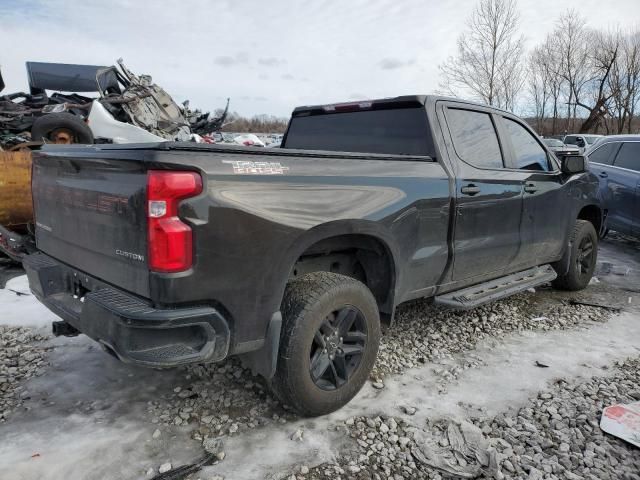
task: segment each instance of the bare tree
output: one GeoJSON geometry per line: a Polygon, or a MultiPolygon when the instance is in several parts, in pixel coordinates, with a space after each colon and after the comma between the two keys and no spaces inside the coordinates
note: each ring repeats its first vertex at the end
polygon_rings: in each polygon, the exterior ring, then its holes
{"type": "Polygon", "coordinates": [[[618,92],[609,87],[618,88],[609,81],[612,70],[618,61],[621,39],[619,32],[607,33],[591,31],[588,44],[590,52],[588,58],[591,77],[585,82],[587,99],[580,96],[578,92],[574,91],[575,104],[587,110],[589,114],[580,127],[580,133],[585,133],[597,127],[607,113],[610,100],[618,92]]]}
{"type": "Polygon", "coordinates": [[[465,96],[470,94],[488,104],[512,110],[516,97],[523,84],[523,71],[521,58],[523,54],[523,37],[518,35],[519,15],[516,9],[515,0],[480,0],[468,22],[467,31],[461,34],[457,41],[457,54],[439,66],[442,76],[441,88],[451,94],[465,96]]]}
{"type": "Polygon", "coordinates": [[[550,96],[550,80],[547,68],[547,58],[542,47],[536,47],[530,56],[526,72],[528,79],[528,85],[529,93],[533,102],[537,132],[543,131],[543,123],[546,117],[548,104],[550,96]]]}
{"type": "Polygon", "coordinates": [[[612,94],[609,113],[614,123],[614,131],[619,134],[624,132],[626,125],[628,134],[632,132],[632,122],[640,96],[640,30],[623,36],[621,40],[620,51],[618,58],[611,70],[608,80],[608,87],[612,94]]]}
{"type": "Polygon", "coordinates": [[[573,120],[576,116],[577,108],[576,98],[581,95],[584,85],[589,81],[589,67],[588,63],[589,49],[587,40],[588,34],[586,27],[586,20],[576,10],[570,10],[560,16],[550,38],[554,45],[553,53],[556,57],[554,64],[557,69],[555,74],[563,79],[563,86],[567,111],[566,118],[565,130],[569,131],[573,130],[573,120]]]}

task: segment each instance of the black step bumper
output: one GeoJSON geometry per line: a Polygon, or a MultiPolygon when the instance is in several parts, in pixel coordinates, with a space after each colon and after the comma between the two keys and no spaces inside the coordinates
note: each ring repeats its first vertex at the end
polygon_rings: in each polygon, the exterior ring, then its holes
{"type": "Polygon", "coordinates": [[[157,309],[141,299],[124,292],[63,264],[41,253],[35,253],[24,258],[23,264],[28,276],[30,287],[35,296],[52,311],[76,329],[102,344],[122,361],[149,367],[171,367],[188,363],[220,361],[228,355],[230,334],[227,322],[217,310],[208,306],[171,309],[157,309]]]}

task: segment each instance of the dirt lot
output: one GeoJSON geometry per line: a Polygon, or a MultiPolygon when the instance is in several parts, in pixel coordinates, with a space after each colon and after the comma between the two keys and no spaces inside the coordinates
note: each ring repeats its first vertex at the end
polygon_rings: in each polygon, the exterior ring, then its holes
{"type": "Polygon", "coordinates": [[[337,413],[317,419],[299,419],[271,396],[263,382],[233,362],[163,371],[136,368],[117,362],[86,337],[53,338],[48,334],[53,316],[30,295],[25,277],[3,264],[0,270],[0,304],[0,462],[2,479],[151,479],[161,470],[194,462],[211,452],[210,463],[189,479],[411,478],[640,479],[640,450],[602,432],[598,427],[603,406],[640,399],[640,243],[614,235],[601,245],[597,277],[586,291],[574,295],[544,288],[462,314],[436,309],[422,301],[400,307],[397,324],[386,334],[372,379],[353,402],[337,413]],[[600,305],[608,308],[572,304],[572,300],[600,305]]]}

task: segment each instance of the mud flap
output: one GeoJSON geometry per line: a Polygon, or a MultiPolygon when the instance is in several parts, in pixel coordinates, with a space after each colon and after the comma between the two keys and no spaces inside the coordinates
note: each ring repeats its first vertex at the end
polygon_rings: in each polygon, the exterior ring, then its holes
{"type": "Polygon", "coordinates": [[[551,264],[552,268],[553,268],[559,277],[565,275],[569,272],[572,244],[570,240],[566,246],[564,252],[563,257],[558,261],[551,264]]]}
{"type": "Polygon", "coordinates": [[[263,347],[258,350],[240,355],[238,355],[244,367],[250,369],[254,374],[258,374],[268,380],[272,378],[275,374],[276,369],[282,324],[282,316],[280,311],[273,314],[270,320],[263,347]]]}

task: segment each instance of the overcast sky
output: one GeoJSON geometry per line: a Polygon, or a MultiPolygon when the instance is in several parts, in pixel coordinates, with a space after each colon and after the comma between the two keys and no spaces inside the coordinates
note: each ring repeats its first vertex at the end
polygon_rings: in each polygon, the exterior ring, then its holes
{"type": "MultiPolygon", "coordinates": [[[[337,0],[333,1],[289,0],[200,1],[72,0],[0,0],[0,62],[8,93],[27,89],[24,62],[28,60],[109,65],[121,56],[134,73],[148,73],[178,101],[190,99],[191,105],[207,109],[221,107],[226,97],[231,97],[231,109],[245,115],[262,113],[288,116],[295,105],[300,105],[433,92],[438,88],[438,64],[454,53],[456,38],[475,5],[476,0],[337,0]]],[[[587,17],[590,27],[627,28],[640,25],[640,0],[518,0],[522,31],[529,47],[536,44],[551,30],[558,15],[569,8],[576,8],[587,17]]]]}

